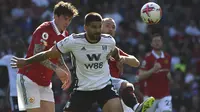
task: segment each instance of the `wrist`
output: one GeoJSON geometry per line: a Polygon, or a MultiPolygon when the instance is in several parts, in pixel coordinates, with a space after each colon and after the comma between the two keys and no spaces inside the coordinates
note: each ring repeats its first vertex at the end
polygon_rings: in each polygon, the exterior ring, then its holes
{"type": "Polygon", "coordinates": [[[30,64],[29,60],[25,58],[25,65],[26,65],[30,64]]]}
{"type": "Polygon", "coordinates": [[[121,57],[120,61],[121,59],[121,63],[126,63],[126,57],[122,56],[121,57]]]}
{"type": "Polygon", "coordinates": [[[155,70],[155,68],[151,68],[150,71],[149,75],[151,75],[155,70]]]}

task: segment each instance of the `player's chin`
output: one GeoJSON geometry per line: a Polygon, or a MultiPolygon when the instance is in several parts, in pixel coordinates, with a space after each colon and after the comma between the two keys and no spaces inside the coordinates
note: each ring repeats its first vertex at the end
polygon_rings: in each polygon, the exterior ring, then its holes
{"type": "Polygon", "coordinates": [[[161,50],[161,48],[159,47],[157,47],[153,49],[157,50],[161,50]]]}
{"type": "Polygon", "coordinates": [[[100,34],[96,34],[95,37],[97,39],[101,38],[100,37],[100,34]]]}

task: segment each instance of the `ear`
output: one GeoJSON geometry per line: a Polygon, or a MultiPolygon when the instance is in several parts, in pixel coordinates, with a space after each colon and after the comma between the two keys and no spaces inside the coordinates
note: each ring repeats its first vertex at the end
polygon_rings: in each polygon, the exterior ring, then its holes
{"type": "Polygon", "coordinates": [[[58,16],[56,15],[54,15],[54,19],[58,19],[58,16]]]}

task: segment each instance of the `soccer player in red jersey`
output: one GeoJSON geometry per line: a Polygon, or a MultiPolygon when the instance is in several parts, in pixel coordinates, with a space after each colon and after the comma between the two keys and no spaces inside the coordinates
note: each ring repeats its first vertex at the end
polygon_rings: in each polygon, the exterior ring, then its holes
{"type": "Polygon", "coordinates": [[[81,33],[77,34],[72,34],[57,43],[53,47],[48,50],[38,53],[28,58],[21,58],[13,57],[11,65],[13,67],[22,67],[29,64],[42,61],[46,59],[60,57],[60,55],[69,52],[73,54],[75,64],[74,64],[76,71],[76,76],[77,80],[74,88],[72,94],[71,92],[70,98],[67,102],[64,108],[64,111],[69,112],[88,112],[91,107],[93,103],[97,102],[100,106],[104,112],[123,112],[123,111],[119,96],[113,88],[108,62],[109,57],[112,56],[116,60],[120,60],[121,56],[120,58],[118,51],[115,46],[116,42],[111,35],[103,34],[101,33],[102,19],[101,15],[95,12],[91,12],[86,15],[84,21],[84,28],[86,32],[81,33]]]}
{"type": "MultiPolygon", "coordinates": [[[[116,89],[119,93],[123,101],[126,105],[132,109],[137,112],[145,112],[143,111],[147,110],[142,107],[148,108],[153,104],[154,98],[150,98],[143,103],[141,104],[139,104],[135,96],[134,92],[134,88],[133,84],[128,82],[128,81],[121,79],[120,78],[120,77],[123,73],[123,64],[127,64],[133,67],[138,67],[140,64],[138,60],[135,57],[124,52],[121,49],[117,48],[119,49],[119,53],[122,58],[118,61],[112,58],[109,59],[109,62],[110,72],[112,76],[112,84],[114,85],[114,89],[116,89]]],[[[102,33],[109,34],[113,36],[113,37],[115,36],[116,26],[115,21],[111,18],[104,18],[103,20],[102,29],[102,33]]]]}
{"type": "Polygon", "coordinates": [[[147,85],[145,89],[146,93],[147,96],[151,96],[155,97],[156,101],[155,100],[154,104],[150,110],[152,112],[171,112],[172,110],[172,105],[171,101],[172,97],[170,96],[169,85],[169,84],[172,80],[170,70],[171,60],[171,56],[167,53],[162,50],[162,48],[163,44],[161,35],[157,34],[153,34],[152,37],[151,45],[153,49],[151,52],[147,53],[142,63],[141,67],[139,71],[138,79],[141,80],[145,79],[147,85]]]}
{"type": "MultiPolygon", "coordinates": [[[[17,78],[17,89],[18,97],[19,109],[22,110],[27,110],[27,112],[53,112],[55,111],[54,100],[53,92],[51,88],[51,80],[53,72],[55,72],[60,79],[64,84],[67,84],[66,80],[70,83],[69,81],[70,73],[68,68],[64,62],[62,56],[58,59],[49,59],[39,63],[34,63],[26,66],[20,69],[19,70],[17,78]]],[[[55,20],[42,23],[34,32],[32,38],[32,40],[29,46],[27,53],[26,58],[30,57],[37,53],[48,49],[61,40],[66,36],[68,36],[68,32],[66,30],[71,21],[78,13],[77,9],[71,4],[67,2],[62,2],[62,1],[58,3],[57,3],[54,8],[54,19],[55,20]]],[[[62,87],[66,89],[69,85],[69,84],[62,87]]]]}

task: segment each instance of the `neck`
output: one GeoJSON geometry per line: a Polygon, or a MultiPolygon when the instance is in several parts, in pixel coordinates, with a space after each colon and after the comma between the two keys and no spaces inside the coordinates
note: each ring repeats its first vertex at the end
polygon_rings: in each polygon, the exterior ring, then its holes
{"type": "Polygon", "coordinates": [[[59,29],[59,25],[57,21],[55,19],[55,24],[59,31],[60,32],[62,33],[63,31],[60,27],[59,29]]]}
{"type": "Polygon", "coordinates": [[[155,50],[154,48],[154,52],[158,55],[161,56],[161,50],[155,50]]]}

